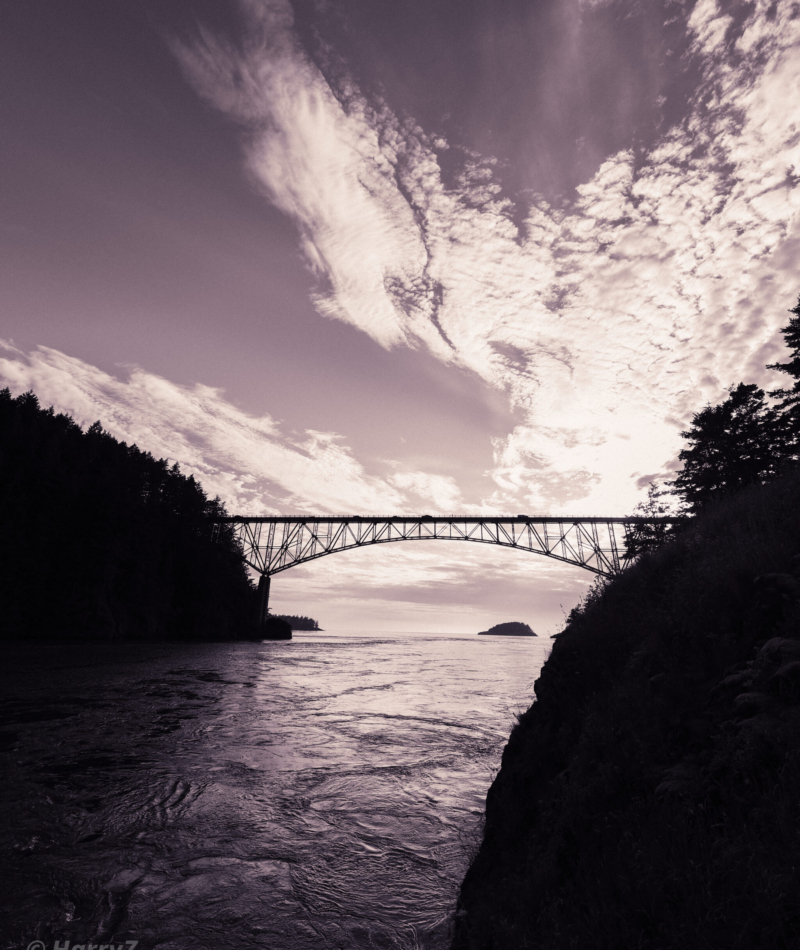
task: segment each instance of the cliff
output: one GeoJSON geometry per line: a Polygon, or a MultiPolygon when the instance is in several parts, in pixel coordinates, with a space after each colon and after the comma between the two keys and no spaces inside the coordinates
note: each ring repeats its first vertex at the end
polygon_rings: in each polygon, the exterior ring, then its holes
{"type": "Polygon", "coordinates": [[[788,947],[800,946],[800,564],[800,476],[794,474],[736,497],[702,514],[674,540],[591,594],[569,618],[535,684],[536,702],[519,718],[502,757],[502,767],[488,793],[483,843],[462,884],[453,950],[536,948],[540,950],[586,950],[788,947]]]}

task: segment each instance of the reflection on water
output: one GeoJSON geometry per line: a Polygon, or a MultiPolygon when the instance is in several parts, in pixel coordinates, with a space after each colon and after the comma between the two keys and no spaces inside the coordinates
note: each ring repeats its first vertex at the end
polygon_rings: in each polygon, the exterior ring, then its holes
{"type": "Polygon", "coordinates": [[[35,936],[46,942],[139,939],[139,948],[321,948],[435,948],[447,946],[455,896],[476,838],[485,795],[515,713],[526,706],[550,642],[501,638],[411,636],[363,637],[297,633],[290,643],[11,646],[2,679],[4,701],[0,749],[7,777],[0,795],[0,846],[3,852],[2,947],[25,947],[35,936]]]}

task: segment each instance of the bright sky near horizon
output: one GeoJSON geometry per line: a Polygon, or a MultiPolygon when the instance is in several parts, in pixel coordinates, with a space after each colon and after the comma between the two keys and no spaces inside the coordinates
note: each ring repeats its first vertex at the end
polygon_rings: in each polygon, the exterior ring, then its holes
{"type": "MultiPolygon", "coordinates": [[[[461,513],[615,515],[630,513],[650,482],[670,477],[690,415],[738,382],[777,383],[764,364],[783,357],[780,331],[800,291],[800,9],[791,0],[337,0],[32,0],[0,3],[0,181],[0,384],[36,392],[42,402],[180,464],[235,513],[461,513]]],[[[396,544],[337,555],[279,575],[272,584],[274,609],[316,616],[327,629],[476,631],[503,620],[522,620],[549,634],[593,579],[578,569],[494,547],[396,544]]]]}

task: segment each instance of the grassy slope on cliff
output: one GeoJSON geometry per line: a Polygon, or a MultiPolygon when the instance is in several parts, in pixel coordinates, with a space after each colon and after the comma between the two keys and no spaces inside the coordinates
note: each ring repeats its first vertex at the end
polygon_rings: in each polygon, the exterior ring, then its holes
{"type": "Polygon", "coordinates": [[[212,539],[210,517],[225,513],[219,501],[210,501],[195,480],[138,448],[119,442],[96,425],[84,432],[70,417],[43,410],[31,393],[14,399],[6,389],[0,395],[0,639],[34,639],[68,637],[96,639],[234,639],[253,632],[254,591],[230,532],[223,530],[216,544],[212,539]]]}
{"type": "Polygon", "coordinates": [[[680,537],[595,593],[570,618],[535,686],[537,700],[514,728],[488,796],[484,842],[462,886],[454,948],[471,950],[673,948],[776,948],[800,946],[800,608],[796,578],[800,548],[800,475],[795,474],[712,507],[680,537]]]}

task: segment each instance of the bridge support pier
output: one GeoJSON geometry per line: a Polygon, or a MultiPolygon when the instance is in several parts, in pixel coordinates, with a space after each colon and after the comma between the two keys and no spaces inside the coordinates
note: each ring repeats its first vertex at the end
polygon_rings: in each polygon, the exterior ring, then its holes
{"type": "Polygon", "coordinates": [[[259,581],[258,590],[258,635],[260,639],[277,640],[292,640],[292,630],[289,623],[277,617],[270,615],[268,607],[269,603],[270,579],[270,574],[262,574],[259,581]]]}
{"type": "Polygon", "coordinates": [[[270,586],[270,574],[262,574],[259,581],[258,590],[258,624],[259,630],[263,629],[268,619],[269,613],[268,609],[270,586]]]}

